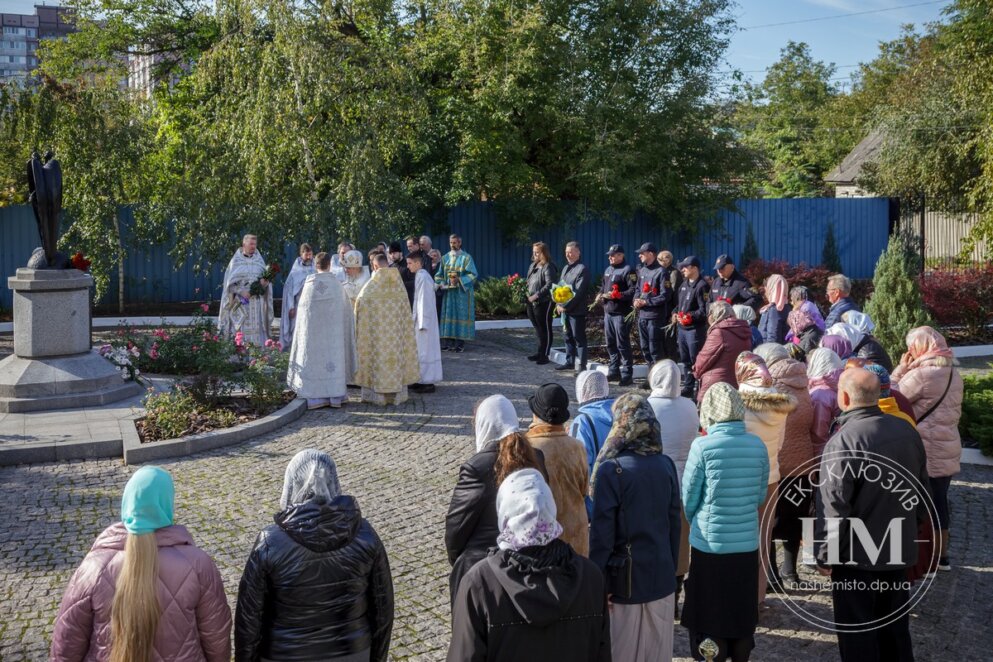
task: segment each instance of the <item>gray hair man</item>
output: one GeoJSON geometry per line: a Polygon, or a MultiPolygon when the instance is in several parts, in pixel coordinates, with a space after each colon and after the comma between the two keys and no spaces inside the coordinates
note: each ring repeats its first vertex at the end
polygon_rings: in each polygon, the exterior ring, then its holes
{"type": "Polygon", "coordinates": [[[825,328],[829,328],[834,324],[842,321],[842,314],[851,311],[861,311],[856,303],[850,298],[851,290],[851,280],[842,274],[835,274],[828,278],[826,291],[828,300],[831,304],[828,314],[825,318],[825,328]]]}
{"type": "MultiPolygon", "coordinates": [[[[818,572],[832,580],[834,620],[838,627],[838,642],[842,661],[868,658],[878,659],[884,650],[895,659],[913,659],[910,632],[906,570],[917,562],[917,525],[928,516],[926,486],[928,482],[925,447],[915,427],[905,420],[882,412],[878,405],[879,377],[866,369],[856,368],[843,371],[838,387],[839,429],[825,446],[820,465],[820,483],[816,487],[816,521],[805,520],[804,540],[813,542],[818,572]]],[[[793,499],[788,488],[779,498],[793,499]]]]}

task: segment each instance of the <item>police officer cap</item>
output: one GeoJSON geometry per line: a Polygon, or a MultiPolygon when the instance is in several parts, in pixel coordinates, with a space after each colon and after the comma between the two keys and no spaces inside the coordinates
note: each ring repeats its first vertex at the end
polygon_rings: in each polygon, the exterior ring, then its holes
{"type": "Polygon", "coordinates": [[[625,253],[623,246],[619,244],[611,245],[606,255],[621,254],[625,253]]]}
{"type": "Polygon", "coordinates": [[[726,254],[723,254],[718,257],[714,267],[716,271],[717,270],[721,269],[727,265],[731,264],[732,265],[734,264],[732,259],[726,254]]]}
{"type": "Polygon", "coordinates": [[[648,242],[644,242],[641,246],[637,252],[641,255],[641,253],[650,252],[657,255],[658,251],[654,244],[648,242]]]}
{"type": "Polygon", "coordinates": [[[693,266],[699,268],[700,266],[700,261],[698,257],[694,255],[690,255],[683,259],[677,266],[677,268],[681,269],[693,266]]]}

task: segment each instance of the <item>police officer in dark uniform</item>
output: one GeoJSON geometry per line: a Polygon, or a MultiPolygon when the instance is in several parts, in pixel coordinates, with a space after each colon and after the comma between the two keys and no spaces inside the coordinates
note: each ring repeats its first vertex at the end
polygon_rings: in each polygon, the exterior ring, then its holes
{"type": "Polygon", "coordinates": [[[754,308],[760,304],[757,294],[752,291],[749,281],[737,271],[733,262],[727,254],[718,257],[714,267],[718,275],[713,284],[713,301],[723,300],[732,305],[742,304],[754,308]]]}
{"type": "Polygon", "coordinates": [[[671,281],[666,278],[667,272],[657,259],[658,251],[653,244],[645,242],[638,251],[641,264],[638,270],[638,283],[633,306],[637,311],[638,327],[641,350],[649,369],[656,362],[665,358],[663,342],[663,329],[668,324],[671,313],[670,303],[674,294],[671,288],[671,281]]]}
{"type": "Polygon", "coordinates": [[[604,273],[601,290],[597,298],[604,306],[604,329],[609,357],[608,380],[613,381],[618,380],[621,386],[632,385],[632,355],[630,341],[631,323],[623,320],[631,312],[638,281],[638,275],[632,267],[626,264],[623,246],[614,244],[607,253],[610,265],[604,273]]]}
{"type": "Polygon", "coordinates": [[[682,394],[686,397],[694,398],[696,382],[692,369],[706,336],[707,316],[707,302],[710,288],[700,275],[700,260],[695,256],[688,256],[681,261],[678,266],[683,276],[683,282],[680,286],[674,319],[678,328],[678,337],[679,359],[684,371],[682,394]]]}

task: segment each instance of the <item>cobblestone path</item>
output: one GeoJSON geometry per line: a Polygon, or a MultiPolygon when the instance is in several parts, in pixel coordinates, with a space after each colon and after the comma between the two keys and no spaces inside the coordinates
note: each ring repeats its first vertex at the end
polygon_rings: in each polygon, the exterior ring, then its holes
{"type": "MultiPolygon", "coordinates": [[[[353,403],[342,409],[311,412],[292,425],[242,445],[163,463],[176,480],[176,519],[218,563],[233,608],[240,573],[257,531],[271,522],[278,503],[285,465],[296,451],[310,446],[328,451],[338,463],[343,489],[357,497],[363,511],[386,543],[394,575],[397,609],[391,654],[394,660],[443,660],[449,639],[448,566],[443,545],[443,519],[459,464],[473,452],[470,423],[474,402],[497,391],[513,399],[521,416],[529,416],[525,397],[542,382],[559,381],[573,394],[572,379],[522,359],[533,347],[522,333],[487,331],[461,355],[444,354],[446,382],[435,394],[415,395],[403,406],[384,409],[353,403]]],[[[0,661],[45,660],[54,617],[65,585],[97,534],[118,517],[119,496],[133,469],[113,460],[0,468],[0,661]]],[[[913,614],[912,628],[918,660],[981,659],[993,648],[993,607],[988,596],[993,595],[993,468],[965,467],[951,487],[953,514],[952,573],[943,573],[913,614]]],[[[775,596],[762,616],[753,660],[837,660],[834,637],[817,631],[792,614],[775,596]]],[[[686,632],[677,625],[676,657],[687,655],[686,632]]],[[[812,607],[828,615],[831,606],[825,596],[811,596],[812,607]]]]}

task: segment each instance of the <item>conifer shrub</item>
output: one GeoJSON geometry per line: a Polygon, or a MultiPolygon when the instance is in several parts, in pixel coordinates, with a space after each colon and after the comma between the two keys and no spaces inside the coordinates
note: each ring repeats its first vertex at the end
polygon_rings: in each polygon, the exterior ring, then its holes
{"type": "Polygon", "coordinates": [[[873,294],[865,304],[864,311],[875,323],[874,335],[892,357],[900,357],[906,350],[905,336],[910,329],[932,323],[924,305],[918,278],[921,265],[920,257],[913,248],[912,238],[902,234],[894,234],[876,264],[873,280],[873,294]]]}
{"type": "Polygon", "coordinates": [[[832,273],[844,273],[837,244],[834,228],[834,223],[828,225],[822,256],[822,266],[832,273]]]}

